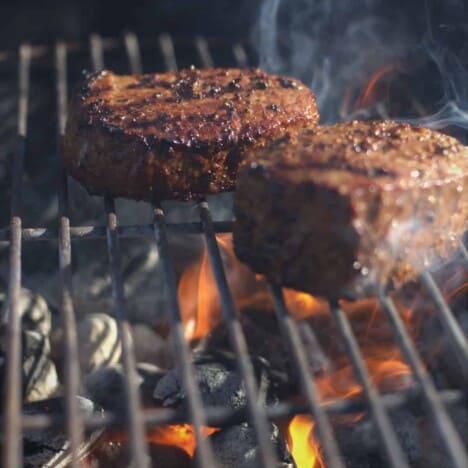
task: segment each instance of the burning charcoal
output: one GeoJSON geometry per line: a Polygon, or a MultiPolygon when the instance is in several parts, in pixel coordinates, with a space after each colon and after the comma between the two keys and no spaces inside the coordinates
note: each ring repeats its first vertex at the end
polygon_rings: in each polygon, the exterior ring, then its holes
{"type": "MultiPolygon", "coordinates": [[[[245,423],[225,428],[210,436],[211,443],[220,468],[229,468],[233,467],[244,468],[256,468],[262,466],[255,431],[248,423],[245,423]]],[[[270,439],[278,457],[279,461],[279,467],[294,467],[295,465],[286,442],[283,438],[277,426],[271,423],[270,439]]]]}
{"type": "MultiPolygon", "coordinates": [[[[63,429],[57,428],[52,428],[39,431],[30,431],[25,433],[23,441],[24,453],[24,466],[28,468],[45,467],[64,468],[68,466],[70,462],[69,443],[68,439],[63,429]]],[[[28,404],[23,408],[23,412],[28,415],[42,414],[64,414],[65,410],[65,402],[61,397],[28,404]]],[[[102,429],[99,429],[86,436],[83,444],[79,449],[80,454],[84,457],[94,445],[102,433],[102,429]]],[[[84,417],[96,412],[102,412],[89,400],[81,397],[77,397],[79,408],[84,417]]]]}
{"type": "MultiPolygon", "coordinates": [[[[86,377],[85,382],[86,393],[93,401],[104,409],[120,413],[125,410],[125,404],[126,398],[124,382],[125,382],[122,366],[118,365],[103,368],[95,370],[86,377]]],[[[142,363],[137,365],[137,369],[139,376],[138,384],[140,385],[140,390],[143,401],[148,403],[152,402],[152,393],[154,388],[158,381],[164,373],[156,366],[150,364],[142,363]]]]}
{"type": "Polygon", "coordinates": [[[78,339],[80,346],[80,362],[83,375],[101,367],[109,366],[115,364],[119,361],[121,353],[121,346],[118,335],[117,325],[115,319],[106,314],[90,314],[78,323],[78,339]]]}
{"type": "MultiPolygon", "coordinates": [[[[194,360],[195,375],[200,388],[202,399],[206,406],[219,406],[235,408],[243,408],[246,404],[246,396],[242,382],[236,370],[233,357],[225,353],[215,355],[206,354],[197,356],[194,360]]],[[[180,369],[175,367],[159,380],[153,394],[155,400],[162,401],[164,406],[174,406],[183,402],[185,398],[180,369]]],[[[268,365],[263,360],[257,359],[254,366],[256,371],[259,390],[258,399],[258,404],[264,404],[271,399],[269,394],[270,390],[270,380],[268,374],[268,365]]]]}
{"type": "Polygon", "coordinates": [[[137,362],[146,362],[154,364],[163,368],[170,368],[173,366],[171,353],[167,341],[155,332],[148,326],[141,323],[133,324],[132,331],[133,339],[135,346],[135,354],[137,362]]]}
{"type": "MultiPolygon", "coordinates": [[[[51,328],[51,313],[46,302],[42,296],[24,288],[20,290],[19,299],[19,309],[22,316],[22,330],[28,330],[37,332],[45,336],[49,335],[51,328]]],[[[8,302],[5,295],[0,295],[0,304],[4,303],[2,307],[3,309],[2,314],[7,313],[8,306],[8,302]]]]}
{"type": "MultiPolygon", "coordinates": [[[[30,402],[50,397],[56,390],[58,386],[58,379],[54,363],[49,358],[49,353],[50,349],[48,339],[37,332],[31,331],[22,331],[22,372],[23,394],[24,401],[30,402]]],[[[6,335],[4,329],[0,335],[0,376],[5,376],[7,355],[6,342],[6,335]]],[[[3,385],[4,379],[2,377],[2,396],[4,391],[3,385]]]]}

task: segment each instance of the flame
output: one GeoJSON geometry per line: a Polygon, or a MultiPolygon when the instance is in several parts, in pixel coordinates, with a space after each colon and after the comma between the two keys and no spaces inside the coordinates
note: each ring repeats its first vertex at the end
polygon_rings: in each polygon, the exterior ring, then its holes
{"type": "Polygon", "coordinates": [[[295,463],[298,468],[323,468],[323,464],[319,452],[319,445],[313,434],[314,421],[309,416],[303,415],[296,415],[291,421],[288,428],[288,443],[295,463]]]}
{"type": "MultiPolygon", "coordinates": [[[[196,447],[196,441],[195,432],[193,426],[189,424],[181,424],[179,425],[171,425],[163,427],[159,427],[153,428],[148,436],[147,440],[152,443],[158,445],[164,445],[175,446],[183,450],[192,458],[196,447]]],[[[203,427],[202,431],[205,437],[210,435],[219,430],[218,428],[208,427],[203,427]]]]}
{"type": "Polygon", "coordinates": [[[401,65],[397,64],[390,64],[384,66],[380,68],[372,75],[357,102],[357,108],[363,108],[369,105],[376,100],[376,94],[377,84],[386,76],[397,71],[401,71],[401,65]]]}

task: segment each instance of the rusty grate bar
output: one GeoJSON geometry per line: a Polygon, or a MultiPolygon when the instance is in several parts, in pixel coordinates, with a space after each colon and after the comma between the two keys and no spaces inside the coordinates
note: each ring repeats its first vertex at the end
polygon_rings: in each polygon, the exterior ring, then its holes
{"type": "Polygon", "coordinates": [[[380,443],[386,455],[390,465],[394,468],[407,468],[408,464],[406,458],[398,441],[395,432],[385,411],[380,395],[371,380],[356,338],[352,329],[349,321],[345,313],[337,301],[330,301],[330,309],[344,343],[347,354],[350,360],[357,378],[362,387],[365,396],[368,402],[370,413],[376,427],[380,443]]]}
{"type": "MultiPolygon", "coordinates": [[[[129,425],[129,435],[132,463],[138,467],[144,467],[149,466],[149,459],[139,395],[138,380],[131,328],[128,317],[121,270],[121,259],[119,239],[116,229],[117,225],[117,217],[113,198],[106,198],[104,202],[107,220],[107,244],[113,296],[115,307],[115,313],[118,325],[119,335],[122,347],[122,356],[125,379],[127,414],[129,425]]],[[[102,41],[99,35],[93,35],[90,39],[90,45],[92,64],[95,71],[104,68],[104,59],[102,41]]]]}
{"type": "Polygon", "coordinates": [[[381,306],[394,330],[397,341],[420,387],[421,392],[426,401],[430,413],[436,424],[443,442],[449,455],[454,467],[459,468],[467,467],[468,458],[462,442],[446,411],[434,385],[421,360],[392,301],[387,296],[382,296],[380,299],[381,306]]]}
{"type": "Polygon", "coordinates": [[[246,339],[239,321],[229,287],[227,283],[226,276],[214,230],[208,204],[205,200],[200,205],[200,217],[204,226],[205,236],[205,242],[211,267],[220,298],[223,317],[228,333],[232,348],[236,356],[236,364],[244,383],[248,409],[251,421],[255,429],[257,441],[262,457],[262,465],[267,468],[278,465],[277,458],[274,454],[269,436],[270,430],[264,410],[258,403],[258,390],[253,368],[249,355],[246,339]]]}
{"type": "Polygon", "coordinates": [[[67,176],[62,164],[61,150],[65,128],[67,113],[67,52],[66,45],[62,42],[58,42],[55,49],[55,61],[57,100],[57,152],[59,169],[59,239],[58,246],[60,286],[60,299],[62,319],[64,334],[64,371],[66,418],[67,433],[70,441],[71,461],[71,468],[79,468],[79,449],[82,444],[83,425],[76,396],[80,393],[80,371],[77,356],[79,355],[76,325],[72,295],[72,287],[71,264],[72,258],[70,232],[70,222],[68,212],[68,191],[67,176]]]}
{"type": "Polygon", "coordinates": [[[298,330],[297,325],[287,309],[281,288],[275,285],[270,285],[270,291],[274,301],[277,318],[280,329],[284,338],[288,344],[290,353],[303,394],[307,401],[309,410],[317,426],[317,430],[322,444],[327,466],[340,468],[344,466],[341,459],[337,443],[328,420],[325,413],[325,409],[320,405],[319,394],[315,381],[308,368],[307,359],[298,330]]]}
{"type": "Polygon", "coordinates": [[[450,343],[457,355],[459,359],[463,369],[468,369],[468,342],[460,326],[451,311],[440,290],[429,272],[423,272],[420,277],[421,282],[427,290],[434,304],[439,319],[444,327],[445,331],[450,338],[450,343]]]}
{"type": "Polygon", "coordinates": [[[181,372],[181,377],[186,394],[191,422],[194,426],[197,443],[198,462],[203,466],[215,467],[214,456],[210,442],[204,436],[202,426],[207,426],[205,411],[202,402],[200,392],[197,385],[191,360],[191,354],[184,333],[183,326],[177,294],[177,283],[170,256],[163,209],[157,205],[154,210],[154,232],[157,247],[163,269],[168,303],[168,312],[173,340],[173,353],[181,372]]]}
{"type": "Polygon", "coordinates": [[[7,323],[7,348],[8,356],[6,368],[6,388],[4,405],[5,425],[3,452],[3,466],[8,467],[21,466],[23,461],[21,426],[22,387],[21,336],[21,319],[19,307],[19,297],[21,286],[21,225],[21,190],[27,129],[28,102],[30,83],[31,50],[29,45],[25,44],[19,48],[19,67],[18,71],[19,87],[18,116],[18,138],[17,149],[13,162],[13,172],[10,231],[9,284],[9,299],[8,316],[3,318],[7,323]]]}

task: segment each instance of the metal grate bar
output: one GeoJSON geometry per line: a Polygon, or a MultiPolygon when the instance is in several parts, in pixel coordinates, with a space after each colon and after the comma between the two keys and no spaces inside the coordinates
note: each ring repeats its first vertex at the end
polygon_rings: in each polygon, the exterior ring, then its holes
{"type": "Polygon", "coordinates": [[[64,374],[66,409],[66,421],[68,437],[70,442],[71,458],[71,468],[79,468],[79,457],[78,452],[82,442],[83,425],[76,397],[79,393],[80,385],[80,375],[79,362],[77,358],[79,354],[76,326],[72,296],[71,255],[70,223],[68,215],[68,193],[67,176],[62,164],[61,150],[65,129],[67,110],[67,52],[66,45],[62,42],[58,42],[55,48],[55,60],[57,103],[57,151],[59,170],[59,240],[58,244],[60,287],[60,296],[62,320],[64,333],[64,374]]]}
{"type": "MultiPolygon", "coordinates": [[[[132,463],[138,467],[149,466],[149,461],[143,419],[140,405],[138,381],[131,328],[128,318],[127,309],[121,272],[121,258],[119,240],[116,229],[117,225],[117,216],[115,211],[114,200],[107,197],[104,202],[107,220],[107,244],[113,296],[115,307],[115,312],[122,349],[122,357],[125,382],[127,413],[132,463]]],[[[90,42],[92,62],[95,71],[104,67],[104,62],[102,41],[99,35],[92,35],[90,42]]]]}
{"type": "Polygon", "coordinates": [[[173,340],[173,353],[181,373],[181,377],[187,400],[190,421],[194,426],[197,443],[197,451],[198,461],[201,466],[216,467],[215,460],[211,445],[202,432],[202,426],[206,426],[206,417],[200,393],[196,382],[189,348],[184,336],[183,326],[177,294],[177,283],[170,256],[163,210],[159,205],[154,210],[154,231],[156,243],[163,271],[168,305],[168,312],[173,340]]]}
{"type": "Polygon", "coordinates": [[[214,68],[214,61],[210,52],[208,43],[206,39],[198,36],[195,39],[195,45],[203,67],[206,68],[214,68]]]}
{"type": "Polygon", "coordinates": [[[314,378],[310,374],[307,362],[307,358],[301,340],[296,323],[290,314],[286,306],[281,288],[275,285],[271,285],[270,290],[274,301],[277,318],[281,333],[288,344],[293,364],[296,368],[296,374],[300,384],[303,393],[307,401],[310,412],[317,426],[318,433],[325,456],[327,466],[340,468],[344,466],[340,456],[338,447],[324,409],[320,403],[319,393],[314,378]]]}
{"type": "Polygon", "coordinates": [[[21,319],[19,307],[19,297],[21,286],[21,216],[21,189],[27,127],[28,104],[30,81],[31,50],[29,45],[23,44],[19,50],[19,65],[18,142],[17,151],[13,161],[13,179],[11,203],[9,274],[9,300],[8,315],[3,319],[7,321],[7,347],[8,357],[6,367],[6,388],[4,406],[5,422],[2,460],[5,467],[21,467],[23,458],[21,428],[22,381],[21,336],[21,319]]]}
{"type": "Polygon", "coordinates": [[[176,58],[174,44],[172,38],[169,34],[161,34],[158,39],[159,45],[163,58],[166,71],[177,71],[178,67],[176,58]]]}
{"type": "Polygon", "coordinates": [[[137,36],[131,32],[127,32],[124,37],[124,42],[126,51],[130,66],[131,74],[142,74],[142,65],[140,48],[137,36]]]}
{"type": "Polygon", "coordinates": [[[357,341],[351,327],[350,323],[343,310],[336,301],[330,301],[330,308],[345,346],[348,355],[352,364],[356,376],[363,389],[363,392],[369,404],[370,412],[375,424],[381,445],[385,452],[390,464],[393,468],[402,468],[409,467],[397,438],[394,430],[385,411],[380,396],[371,380],[365,364],[357,341]]]}
{"type": "MultiPolygon", "coordinates": [[[[70,234],[72,240],[86,240],[101,239],[106,237],[106,226],[70,226],[70,234]]],[[[23,228],[21,231],[22,241],[28,242],[35,241],[57,241],[58,237],[58,233],[56,229],[50,228],[23,228]]],[[[153,237],[153,226],[150,224],[146,225],[123,225],[117,227],[117,232],[121,238],[126,238],[153,237]]],[[[202,224],[198,222],[192,222],[190,223],[167,223],[166,225],[168,232],[191,234],[203,234],[203,229],[202,224]]],[[[220,221],[213,223],[216,233],[228,233],[232,232],[233,221],[220,221]]],[[[8,244],[11,233],[10,228],[6,229],[0,229],[0,242],[8,244]]]]}
{"type": "Polygon", "coordinates": [[[227,282],[219,249],[213,228],[211,215],[207,201],[201,201],[200,206],[200,215],[205,231],[205,241],[212,270],[216,283],[221,303],[222,312],[232,347],[236,355],[236,363],[243,381],[247,400],[247,405],[253,426],[255,430],[258,444],[262,457],[263,466],[268,467],[277,466],[278,462],[272,448],[271,442],[269,437],[270,431],[264,409],[258,402],[258,391],[257,384],[245,337],[239,320],[238,320],[233,300],[227,282]]]}
{"type": "Polygon", "coordinates": [[[461,328],[450,309],[441,292],[431,275],[428,271],[421,273],[420,278],[421,282],[427,290],[436,307],[437,314],[446,332],[450,338],[450,343],[460,360],[460,362],[465,369],[468,368],[468,342],[461,328]]]}
{"type": "Polygon", "coordinates": [[[384,311],[394,330],[397,341],[419,384],[421,392],[427,403],[429,411],[437,426],[440,435],[449,455],[454,467],[459,468],[466,468],[468,465],[468,458],[462,442],[440,399],[432,380],[428,374],[404,325],[393,303],[388,297],[382,296],[380,302],[384,311]]]}
{"type": "Polygon", "coordinates": [[[243,45],[239,43],[233,45],[232,49],[233,55],[237,64],[240,68],[246,68],[248,65],[248,59],[247,54],[243,45]]]}

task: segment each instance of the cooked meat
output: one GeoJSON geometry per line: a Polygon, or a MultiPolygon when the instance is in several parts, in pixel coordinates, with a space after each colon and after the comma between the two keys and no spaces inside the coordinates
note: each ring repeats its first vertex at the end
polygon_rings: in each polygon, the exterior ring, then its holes
{"type": "Polygon", "coordinates": [[[271,142],[264,148],[253,152],[252,159],[256,161],[243,169],[239,175],[234,205],[236,220],[234,231],[234,245],[237,256],[257,272],[265,274],[274,282],[321,296],[357,296],[393,281],[395,285],[412,279],[423,266],[449,255],[456,249],[466,227],[468,216],[468,149],[453,138],[425,128],[387,121],[366,123],[354,122],[318,127],[314,130],[306,130],[293,137],[285,137],[271,142]]]}
{"type": "Polygon", "coordinates": [[[319,118],[313,93],[298,80],[268,74],[256,69],[245,70],[231,69],[199,69],[192,68],[181,72],[127,76],[119,76],[109,71],[102,71],[88,76],[72,101],[64,144],[64,160],[69,172],[93,194],[120,196],[141,200],[190,199],[206,194],[228,191],[234,188],[237,171],[247,148],[259,147],[272,138],[299,127],[314,126],[319,118]]]}

